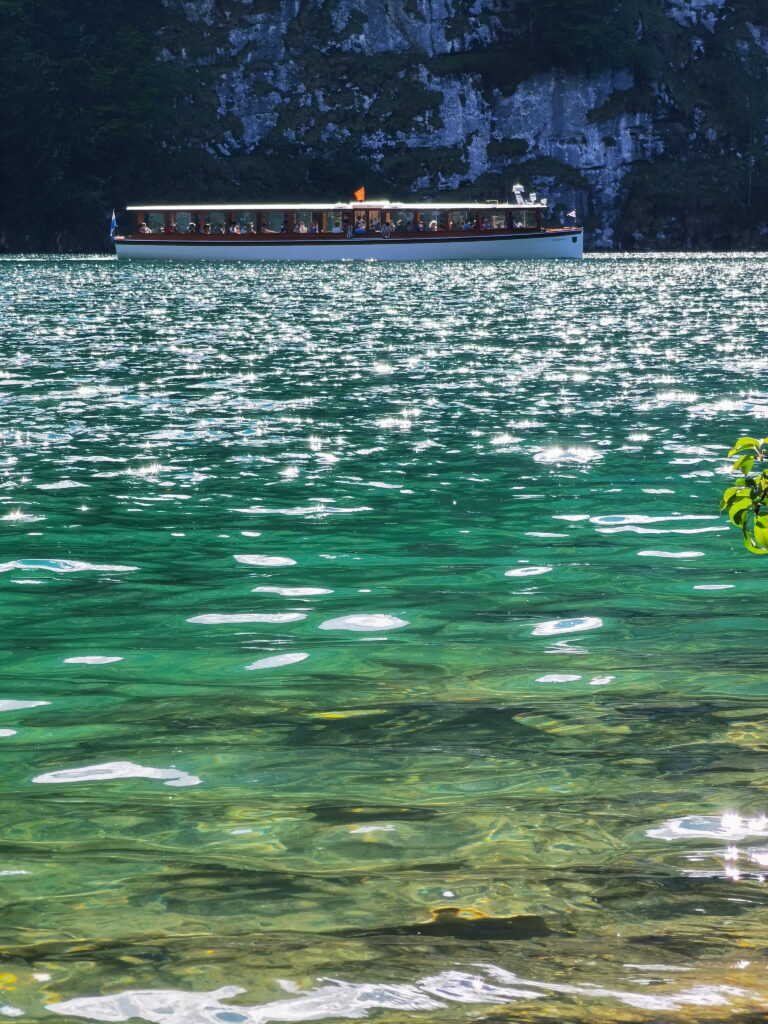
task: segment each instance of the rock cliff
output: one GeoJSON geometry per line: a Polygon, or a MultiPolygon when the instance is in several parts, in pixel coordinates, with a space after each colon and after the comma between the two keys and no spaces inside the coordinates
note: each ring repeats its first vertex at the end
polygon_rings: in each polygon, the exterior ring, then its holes
{"type": "MultiPolygon", "coordinates": [[[[768,234],[768,156],[768,11],[759,0],[420,0],[163,0],[161,5],[110,0],[117,26],[129,43],[114,52],[135,84],[122,127],[139,146],[106,147],[97,124],[92,159],[102,161],[97,175],[88,167],[90,192],[108,206],[128,201],[301,197],[307,199],[346,196],[362,183],[376,195],[503,197],[516,181],[547,195],[556,221],[575,206],[594,249],[760,247],[768,234]],[[131,41],[130,30],[144,32],[143,47],[131,41]]],[[[117,107],[127,87],[112,78],[101,101],[117,107]]],[[[12,208],[2,212],[6,246],[14,236],[12,208]]],[[[88,0],[79,17],[88,25],[88,0]]]]}

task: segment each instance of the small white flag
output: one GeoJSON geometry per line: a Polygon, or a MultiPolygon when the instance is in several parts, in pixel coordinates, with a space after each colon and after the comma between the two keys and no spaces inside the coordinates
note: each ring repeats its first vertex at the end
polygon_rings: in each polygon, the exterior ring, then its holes
{"type": "Polygon", "coordinates": [[[566,214],[567,217],[571,217],[576,218],[577,214],[576,215],[576,210],[572,210],[566,214]]]}

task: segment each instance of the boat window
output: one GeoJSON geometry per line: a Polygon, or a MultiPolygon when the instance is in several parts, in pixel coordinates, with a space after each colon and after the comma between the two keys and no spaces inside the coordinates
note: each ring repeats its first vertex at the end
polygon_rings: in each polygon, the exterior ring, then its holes
{"type": "Polygon", "coordinates": [[[257,211],[251,210],[238,211],[235,222],[239,225],[241,234],[255,233],[258,220],[257,211]]]}
{"type": "Polygon", "coordinates": [[[449,211],[451,229],[455,231],[463,230],[468,222],[471,224],[474,219],[471,215],[469,209],[457,209],[449,211]]]}
{"type": "Polygon", "coordinates": [[[413,210],[406,210],[402,209],[391,212],[391,219],[394,225],[394,231],[401,233],[412,232],[416,230],[415,219],[415,214],[413,210]]]}
{"type": "Polygon", "coordinates": [[[323,213],[320,211],[307,211],[305,215],[305,222],[308,229],[308,233],[317,234],[323,230],[323,213]]]}
{"type": "Polygon", "coordinates": [[[422,210],[420,213],[420,220],[423,225],[424,232],[436,232],[444,229],[445,223],[444,218],[445,216],[444,211],[436,210],[422,210]]]}
{"type": "Polygon", "coordinates": [[[298,210],[293,213],[294,221],[293,229],[296,234],[308,234],[312,220],[312,212],[305,210],[298,210]]]}
{"type": "Polygon", "coordinates": [[[188,229],[190,218],[190,212],[171,211],[165,215],[165,229],[166,233],[185,233],[188,229]]]}
{"type": "Polygon", "coordinates": [[[279,211],[259,211],[257,224],[260,231],[270,233],[280,233],[284,220],[285,215],[279,211]]]}
{"type": "Polygon", "coordinates": [[[226,222],[226,214],[220,211],[215,211],[207,214],[203,228],[205,234],[220,235],[225,234],[226,222]]]}
{"type": "Polygon", "coordinates": [[[144,222],[153,234],[162,233],[164,229],[165,223],[164,215],[162,213],[150,212],[143,217],[144,222]]]}
{"type": "Polygon", "coordinates": [[[520,226],[526,228],[536,228],[536,211],[526,209],[520,212],[514,211],[516,223],[520,226]]]}

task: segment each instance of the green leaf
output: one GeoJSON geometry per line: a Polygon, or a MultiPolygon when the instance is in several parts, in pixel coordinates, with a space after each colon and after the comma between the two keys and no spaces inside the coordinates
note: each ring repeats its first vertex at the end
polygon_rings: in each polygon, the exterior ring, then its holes
{"type": "Polygon", "coordinates": [[[728,510],[729,517],[734,524],[738,526],[742,526],[748,512],[752,506],[751,498],[743,498],[733,502],[728,510]]]}
{"type": "Polygon", "coordinates": [[[768,515],[762,515],[755,518],[753,530],[756,543],[762,547],[768,549],[768,515]]]}
{"type": "Polygon", "coordinates": [[[764,548],[757,545],[749,534],[745,532],[744,537],[744,541],[745,545],[749,551],[755,554],[768,554],[768,548],[764,548]]]}
{"type": "Polygon", "coordinates": [[[746,474],[750,471],[755,460],[755,456],[750,454],[742,456],[737,461],[732,468],[736,471],[740,471],[746,474]]]}
{"type": "Polygon", "coordinates": [[[720,506],[720,511],[724,511],[727,508],[730,501],[735,498],[739,490],[739,487],[730,487],[723,494],[720,506]]]}
{"type": "Polygon", "coordinates": [[[728,453],[729,457],[733,456],[746,449],[751,448],[758,448],[762,442],[755,438],[749,437],[743,437],[739,439],[728,453]]]}
{"type": "Polygon", "coordinates": [[[733,487],[726,490],[723,495],[720,511],[728,509],[734,501],[740,498],[748,498],[753,501],[752,490],[748,487],[733,487]]]}

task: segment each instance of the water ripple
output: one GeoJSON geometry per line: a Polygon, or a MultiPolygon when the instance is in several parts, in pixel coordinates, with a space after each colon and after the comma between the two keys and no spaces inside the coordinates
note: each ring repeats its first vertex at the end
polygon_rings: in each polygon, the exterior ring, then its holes
{"type": "Polygon", "coordinates": [[[67,769],[61,769],[35,776],[33,782],[45,784],[57,784],[102,781],[111,781],[117,779],[140,778],[163,780],[165,785],[179,787],[194,786],[201,782],[200,778],[174,768],[164,769],[144,766],[125,761],[118,761],[67,769]]]}
{"type": "Polygon", "coordinates": [[[372,614],[353,614],[327,620],[319,624],[318,628],[324,630],[343,630],[357,632],[362,632],[402,628],[408,625],[407,621],[391,615],[374,613],[372,614]]]}
{"type": "Polygon", "coordinates": [[[531,633],[535,636],[548,636],[599,628],[603,626],[602,618],[591,616],[546,621],[538,624],[531,633]]]}

